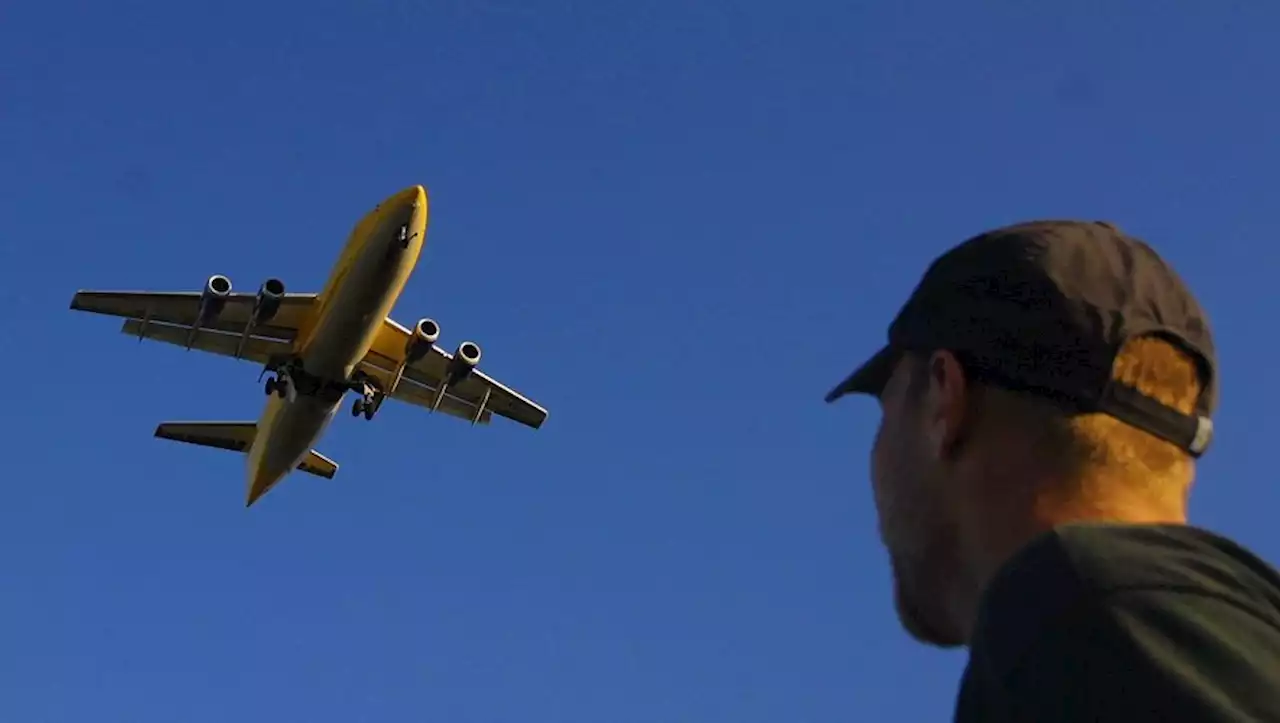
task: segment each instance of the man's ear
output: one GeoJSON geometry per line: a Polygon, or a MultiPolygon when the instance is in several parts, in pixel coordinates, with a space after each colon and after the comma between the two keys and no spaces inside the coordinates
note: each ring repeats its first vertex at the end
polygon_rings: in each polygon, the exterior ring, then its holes
{"type": "Polygon", "coordinates": [[[926,372],[928,383],[926,399],[926,435],[931,453],[938,459],[947,459],[953,455],[963,437],[965,425],[969,423],[971,391],[962,366],[954,354],[946,349],[932,352],[926,362],[926,372]]]}

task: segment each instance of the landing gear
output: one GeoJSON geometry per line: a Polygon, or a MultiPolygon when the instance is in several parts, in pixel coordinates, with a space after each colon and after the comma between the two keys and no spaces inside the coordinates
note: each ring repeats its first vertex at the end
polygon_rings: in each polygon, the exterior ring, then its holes
{"type": "Polygon", "coordinates": [[[352,385],[353,390],[359,392],[361,396],[352,404],[352,417],[364,416],[367,421],[371,421],[381,405],[385,395],[376,386],[367,379],[362,378],[354,381],[352,385]]]}
{"type": "Polygon", "coordinates": [[[281,376],[279,377],[271,377],[266,380],[264,391],[267,396],[274,394],[281,399],[286,398],[290,390],[291,385],[288,376],[281,376]]]}
{"type": "Polygon", "coordinates": [[[264,392],[268,397],[274,395],[282,399],[286,399],[291,402],[296,400],[299,390],[295,381],[300,378],[305,382],[308,378],[304,375],[299,376],[301,370],[294,362],[286,362],[281,364],[271,364],[264,368],[263,373],[274,372],[274,376],[268,378],[264,386],[264,392]]]}
{"type": "Polygon", "coordinates": [[[316,400],[323,405],[338,405],[349,391],[355,391],[359,396],[351,408],[351,414],[355,417],[364,416],[366,420],[373,420],[386,395],[378,381],[362,371],[356,371],[351,377],[344,380],[322,377],[307,371],[301,362],[295,358],[273,362],[265,366],[259,380],[270,373],[274,375],[265,380],[264,391],[268,397],[274,395],[292,403],[303,397],[316,400]]]}
{"type": "Polygon", "coordinates": [[[376,411],[376,406],[372,403],[363,398],[355,400],[352,407],[352,417],[358,417],[363,414],[365,419],[371,421],[376,411]]]}

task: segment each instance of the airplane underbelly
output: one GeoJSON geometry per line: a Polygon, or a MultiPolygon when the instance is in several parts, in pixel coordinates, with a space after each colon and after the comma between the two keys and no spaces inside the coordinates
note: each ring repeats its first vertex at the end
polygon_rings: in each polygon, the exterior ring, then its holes
{"type": "Polygon", "coordinates": [[[380,331],[383,321],[391,311],[408,271],[402,263],[373,254],[358,264],[342,285],[332,304],[332,310],[316,330],[304,356],[306,371],[331,379],[347,378],[366,353],[380,331]]]}
{"type": "Polygon", "coordinates": [[[248,461],[252,479],[283,477],[298,466],[339,410],[336,403],[328,404],[315,397],[299,395],[292,401],[272,395],[268,400],[259,422],[254,442],[249,452],[248,461]]]}

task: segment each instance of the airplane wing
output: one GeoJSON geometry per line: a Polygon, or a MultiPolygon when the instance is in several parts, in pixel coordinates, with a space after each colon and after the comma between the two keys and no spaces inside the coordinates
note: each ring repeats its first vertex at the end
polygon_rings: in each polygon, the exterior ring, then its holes
{"type": "MultiPolygon", "coordinates": [[[[265,362],[270,355],[288,351],[302,323],[317,297],[311,293],[289,293],[282,295],[277,312],[268,322],[255,325],[245,334],[253,312],[256,294],[248,292],[229,293],[222,310],[214,319],[203,325],[190,341],[190,347],[214,353],[265,362]]],[[[122,331],[136,336],[187,347],[190,331],[197,321],[202,294],[195,292],[78,291],[71,302],[72,309],[127,319],[122,331]]]]}
{"type": "MultiPolygon", "coordinates": [[[[268,322],[248,328],[257,294],[243,291],[228,294],[221,312],[192,335],[191,331],[197,320],[202,294],[194,292],[78,291],[71,302],[71,309],[125,318],[121,332],[138,337],[226,356],[250,360],[264,365],[290,352],[298,330],[318,297],[312,293],[289,293],[282,295],[277,312],[268,322]]],[[[495,414],[538,429],[548,416],[545,409],[476,368],[462,381],[447,386],[444,395],[437,400],[437,392],[447,376],[452,355],[435,346],[421,358],[406,364],[405,349],[412,332],[388,317],[383,324],[367,357],[361,362],[361,369],[379,381],[384,389],[393,389],[389,397],[486,425],[495,414]],[[394,377],[403,364],[398,383],[394,377]]]]}
{"type": "MultiPolygon", "coordinates": [[[[456,416],[483,423],[488,421],[489,415],[495,414],[536,429],[540,427],[548,415],[545,409],[476,368],[465,379],[446,387],[438,409],[456,416]]],[[[433,345],[429,353],[404,366],[401,378],[388,397],[431,409],[440,387],[447,377],[452,355],[433,345]]],[[[389,389],[396,370],[406,362],[405,350],[412,332],[388,317],[384,323],[369,352],[361,364],[362,369],[382,382],[384,389],[389,389]]]]}

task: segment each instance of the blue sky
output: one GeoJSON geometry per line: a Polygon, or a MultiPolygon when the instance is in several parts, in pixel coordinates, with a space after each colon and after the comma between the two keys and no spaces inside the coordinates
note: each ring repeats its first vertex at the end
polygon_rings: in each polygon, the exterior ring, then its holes
{"type": "Polygon", "coordinates": [[[916,647],[897,628],[868,490],[867,455],[878,412],[867,399],[826,407],[822,393],[884,338],[885,326],[931,257],[968,235],[1010,221],[1046,216],[1108,219],[1154,243],[1182,272],[1210,311],[1220,346],[1223,386],[1217,445],[1202,463],[1193,517],[1279,560],[1274,477],[1275,242],[1274,169],[1280,160],[1276,8],[1263,3],[1077,4],[1051,11],[1012,3],[515,2],[508,0],[187,5],[137,0],[113,3],[9,3],[0,14],[0,328],[11,347],[0,529],[0,719],[29,722],[388,721],[600,723],[939,720],[949,716],[963,656],[916,647]],[[486,369],[551,409],[542,431],[501,423],[485,429],[389,404],[372,424],[341,415],[318,447],[343,465],[335,481],[294,476],[246,511],[241,457],[152,439],[155,423],[169,419],[254,419],[264,404],[256,366],[124,338],[115,321],[66,309],[76,288],[194,289],[216,272],[246,291],[277,275],[294,291],[318,290],[354,221],[382,197],[416,182],[433,194],[427,250],[394,316],[439,319],[446,347],[468,337],[484,345],[486,369]]]}

